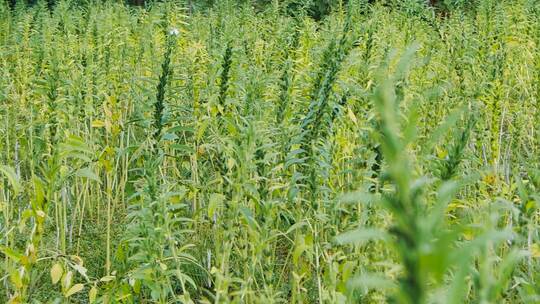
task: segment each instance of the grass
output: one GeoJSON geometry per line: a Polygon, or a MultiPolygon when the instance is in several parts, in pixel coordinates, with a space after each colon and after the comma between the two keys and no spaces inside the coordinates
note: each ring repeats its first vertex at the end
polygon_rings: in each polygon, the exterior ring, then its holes
{"type": "Polygon", "coordinates": [[[130,7],[114,2],[83,4],[60,0],[51,10],[45,2],[8,8],[7,1],[0,4],[0,149],[0,302],[11,303],[538,303],[540,298],[539,173],[539,45],[538,4],[533,0],[460,2],[447,0],[435,10],[415,1],[348,1],[324,17],[278,1],[254,6],[223,0],[203,11],[196,2],[189,7],[169,2],[130,7]]]}

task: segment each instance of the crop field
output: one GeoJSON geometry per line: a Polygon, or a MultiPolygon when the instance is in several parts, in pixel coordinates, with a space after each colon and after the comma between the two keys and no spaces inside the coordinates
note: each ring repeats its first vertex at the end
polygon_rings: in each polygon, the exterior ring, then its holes
{"type": "Polygon", "coordinates": [[[259,0],[179,1],[125,3],[114,1],[0,1],[0,303],[357,303],[440,304],[540,303],[540,1],[531,0],[369,1],[259,0]]]}

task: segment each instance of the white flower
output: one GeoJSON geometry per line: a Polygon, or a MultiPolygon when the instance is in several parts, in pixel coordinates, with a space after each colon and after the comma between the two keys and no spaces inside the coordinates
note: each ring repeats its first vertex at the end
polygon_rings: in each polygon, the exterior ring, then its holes
{"type": "Polygon", "coordinates": [[[169,32],[170,35],[173,36],[178,36],[179,34],[179,30],[176,28],[171,28],[169,32]]]}

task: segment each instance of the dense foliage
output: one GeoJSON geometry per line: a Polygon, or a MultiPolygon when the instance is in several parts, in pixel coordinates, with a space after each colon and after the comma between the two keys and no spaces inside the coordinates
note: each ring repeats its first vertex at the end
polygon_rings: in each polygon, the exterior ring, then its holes
{"type": "Polygon", "coordinates": [[[540,299],[540,160],[540,4],[533,0],[424,1],[348,1],[331,3],[317,14],[312,1],[265,1],[165,2],[134,6],[111,2],[37,1],[33,5],[0,3],[0,303],[538,303],[540,299]]]}

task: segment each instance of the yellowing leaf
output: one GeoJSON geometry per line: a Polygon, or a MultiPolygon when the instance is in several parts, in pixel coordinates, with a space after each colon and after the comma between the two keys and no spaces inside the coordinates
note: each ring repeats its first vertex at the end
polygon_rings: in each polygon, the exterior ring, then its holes
{"type": "Polygon", "coordinates": [[[349,108],[347,110],[348,113],[347,113],[349,117],[353,122],[355,124],[357,124],[357,119],[353,111],[349,108]]]}
{"type": "Polygon", "coordinates": [[[528,201],[525,207],[526,211],[530,211],[532,209],[536,206],[536,202],[532,200],[531,200],[529,201],[528,201]]]}
{"type": "Polygon", "coordinates": [[[82,266],[84,263],[84,261],[79,256],[75,255],[71,255],[70,257],[74,263],[75,262],[78,265],[82,266]]]}
{"type": "Polygon", "coordinates": [[[115,276],[107,276],[103,277],[99,280],[102,282],[107,282],[111,281],[115,279],[115,276]]]}
{"type": "Polygon", "coordinates": [[[84,285],[79,283],[74,285],[66,292],[65,296],[66,298],[71,296],[76,293],[79,292],[84,289],[84,285]]]}
{"type": "Polygon", "coordinates": [[[448,154],[448,151],[446,149],[437,147],[436,148],[437,157],[440,159],[444,159],[448,154]]]}
{"type": "Polygon", "coordinates": [[[540,258],[540,244],[536,243],[532,245],[530,251],[531,249],[531,256],[535,258],[540,258]]]}
{"type": "Polygon", "coordinates": [[[72,279],[73,275],[72,271],[67,271],[63,276],[61,282],[63,291],[64,290],[69,289],[72,283],[72,279]]]}
{"type": "Polygon", "coordinates": [[[483,177],[483,182],[488,185],[492,186],[496,183],[496,179],[497,179],[496,175],[492,173],[488,174],[483,177]]]}
{"type": "Polygon", "coordinates": [[[105,122],[104,122],[101,120],[94,120],[93,122],[92,120],[91,127],[96,128],[100,128],[105,127],[105,122]]]}
{"type": "Polygon", "coordinates": [[[46,215],[44,211],[40,210],[37,210],[36,212],[37,216],[41,218],[45,218],[46,215]]]}
{"type": "Polygon", "coordinates": [[[236,163],[234,159],[233,158],[229,158],[227,161],[227,168],[232,169],[236,163]]]}
{"type": "Polygon", "coordinates": [[[50,274],[53,285],[58,283],[61,278],[63,273],[63,269],[61,265],[58,263],[57,263],[53,265],[50,271],[50,274]]]}
{"type": "Polygon", "coordinates": [[[7,303],[8,304],[19,304],[23,303],[21,301],[20,295],[17,293],[15,293],[10,299],[7,303]]]}
{"type": "Polygon", "coordinates": [[[205,147],[202,145],[198,147],[197,152],[199,155],[203,155],[205,152],[205,147]]]}
{"type": "Polygon", "coordinates": [[[89,299],[89,303],[91,304],[95,302],[97,295],[98,290],[97,289],[94,285],[90,290],[88,295],[89,299]]]}
{"type": "Polygon", "coordinates": [[[12,283],[17,289],[21,289],[23,287],[23,283],[20,272],[16,269],[14,269],[10,271],[10,279],[12,283]]]}
{"type": "Polygon", "coordinates": [[[466,229],[463,233],[463,235],[464,239],[469,241],[474,239],[474,232],[472,230],[468,229],[466,229]]]}

